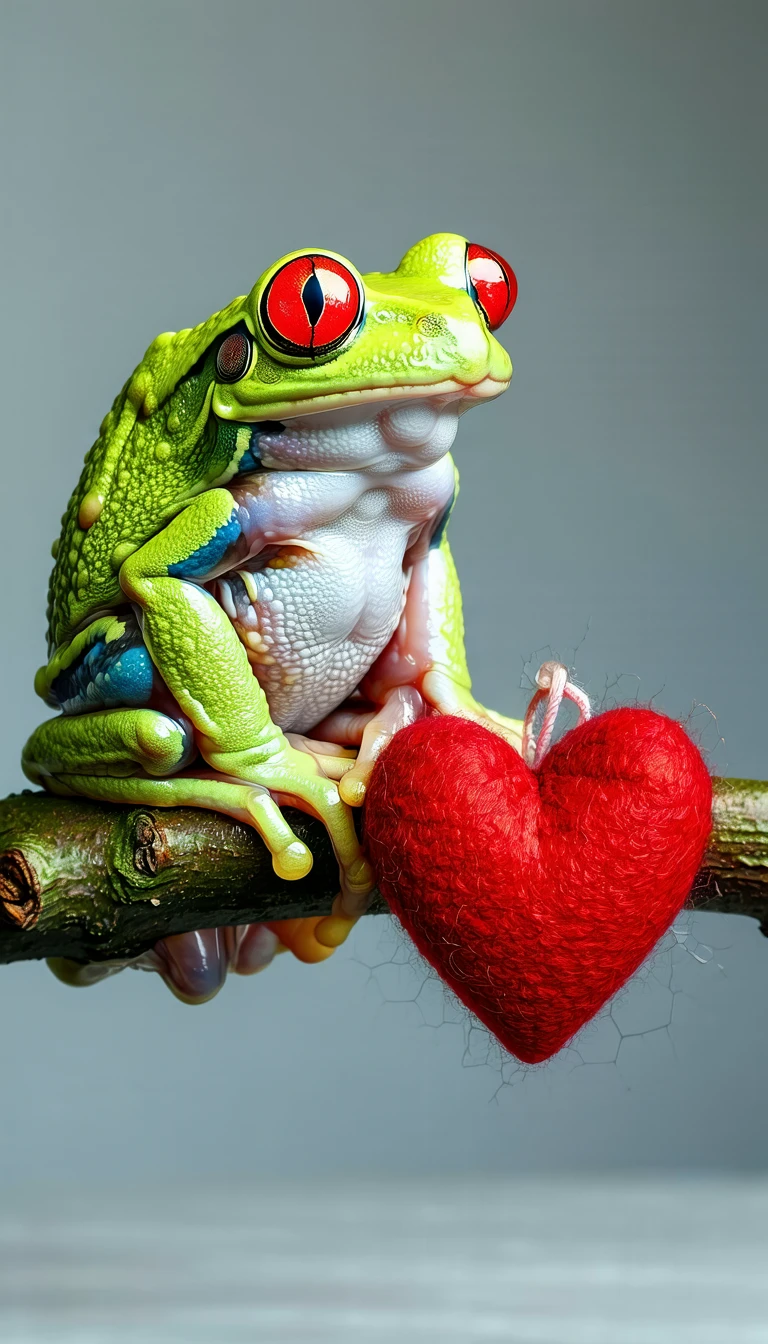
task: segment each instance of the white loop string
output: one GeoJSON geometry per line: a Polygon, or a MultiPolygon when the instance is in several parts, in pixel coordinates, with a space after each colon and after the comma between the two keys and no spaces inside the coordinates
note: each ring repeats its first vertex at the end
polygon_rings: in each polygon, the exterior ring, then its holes
{"type": "Polygon", "coordinates": [[[549,748],[558,713],[564,698],[571,700],[579,710],[579,725],[589,720],[591,716],[591,708],[588,695],[568,680],[568,670],[564,664],[554,661],[549,661],[541,665],[535,678],[537,689],[529,704],[524,721],[522,744],[523,758],[533,769],[537,769],[549,748]],[[534,736],[533,726],[537,708],[544,698],[547,702],[538,738],[534,736]]]}

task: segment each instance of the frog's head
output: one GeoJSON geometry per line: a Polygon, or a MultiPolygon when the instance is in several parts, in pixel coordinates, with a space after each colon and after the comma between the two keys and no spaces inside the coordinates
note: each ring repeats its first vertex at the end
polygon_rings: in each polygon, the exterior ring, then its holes
{"type": "Polygon", "coordinates": [[[460,395],[467,404],[499,395],[508,385],[512,371],[509,356],[492,334],[510,314],[518,291],[513,271],[500,256],[453,233],[429,236],[408,251],[394,272],[360,275],[349,261],[332,252],[305,249],[285,256],[263,273],[244,303],[241,323],[219,339],[213,409],[220,418],[237,421],[280,419],[362,403],[407,396],[460,395]]]}

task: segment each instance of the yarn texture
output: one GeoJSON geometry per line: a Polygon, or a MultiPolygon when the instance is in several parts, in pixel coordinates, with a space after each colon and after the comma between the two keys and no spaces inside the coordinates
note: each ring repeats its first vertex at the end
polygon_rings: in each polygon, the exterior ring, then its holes
{"type": "Polygon", "coordinates": [[[636,971],[682,908],[703,858],[711,827],[712,789],[709,773],[699,751],[679,723],[648,709],[619,708],[599,715],[564,735],[533,771],[504,739],[474,722],[447,716],[424,719],[399,732],[383,752],[372,777],[365,808],[365,844],[383,895],[421,952],[462,1001],[515,1057],[536,1064],[560,1051],[636,971]]]}

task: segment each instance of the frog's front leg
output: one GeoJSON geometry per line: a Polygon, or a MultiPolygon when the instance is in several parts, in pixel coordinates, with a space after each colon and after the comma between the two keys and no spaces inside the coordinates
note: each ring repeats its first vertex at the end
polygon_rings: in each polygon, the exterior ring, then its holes
{"type": "Polygon", "coordinates": [[[411,572],[404,610],[397,631],[360,686],[362,700],[375,707],[366,713],[357,711],[352,701],[312,730],[315,737],[360,745],[355,765],[343,775],[339,787],[342,798],[351,805],[362,804],[375,761],[396,731],[426,713],[451,714],[479,721],[506,737],[520,751],[523,724],[485,708],[471,695],[471,681],[467,665],[460,586],[445,531],[440,529],[430,542],[419,541],[410,557],[411,572]]]}
{"type": "MultiPolygon", "coordinates": [[[[340,798],[336,784],[320,775],[312,758],[294,749],[271,719],[266,697],[251,668],[247,655],[224,610],[201,585],[229,566],[245,546],[238,507],[229,491],[219,488],[202,494],[162,531],[125,561],[119,574],[122,589],[143,614],[143,635],[154,663],[193,729],[201,755],[217,775],[227,780],[253,784],[318,816],[327,828],[340,864],[342,892],[350,915],[371,889],[372,877],[357,839],[351,814],[340,798]]],[[[284,850],[283,836],[275,857],[284,850]]]]}

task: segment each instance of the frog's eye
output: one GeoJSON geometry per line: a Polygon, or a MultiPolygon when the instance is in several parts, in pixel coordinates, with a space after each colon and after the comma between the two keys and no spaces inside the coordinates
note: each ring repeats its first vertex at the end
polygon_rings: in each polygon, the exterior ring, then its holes
{"type": "Polygon", "coordinates": [[[500,255],[480,245],[469,244],[467,250],[466,265],[469,290],[485,317],[489,327],[493,331],[500,327],[509,315],[516,301],[518,288],[514,271],[500,255]]]}
{"type": "Polygon", "coordinates": [[[219,382],[224,383],[232,383],[240,380],[249,369],[252,356],[252,343],[249,335],[241,331],[235,331],[226,336],[219,347],[216,357],[216,375],[219,382]]]}
{"type": "Polygon", "coordinates": [[[259,316],[264,335],[277,353],[296,359],[311,361],[331,357],[350,341],[360,327],[364,310],[364,293],[361,280],[339,259],[323,254],[309,253],[289,260],[271,277],[260,299],[259,316]]]}

